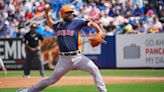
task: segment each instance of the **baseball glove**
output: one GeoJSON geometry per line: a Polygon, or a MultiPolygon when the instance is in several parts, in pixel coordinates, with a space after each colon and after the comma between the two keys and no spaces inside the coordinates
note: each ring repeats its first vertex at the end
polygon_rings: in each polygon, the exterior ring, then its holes
{"type": "Polygon", "coordinates": [[[104,34],[99,32],[100,33],[98,33],[94,36],[88,39],[88,40],[92,47],[96,47],[97,46],[103,42],[104,42],[104,38],[105,38],[104,34]]]}

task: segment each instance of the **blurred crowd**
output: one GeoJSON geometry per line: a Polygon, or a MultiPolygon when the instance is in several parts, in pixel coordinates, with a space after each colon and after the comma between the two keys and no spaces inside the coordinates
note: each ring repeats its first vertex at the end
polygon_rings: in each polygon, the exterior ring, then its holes
{"type": "MultiPolygon", "coordinates": [[[[63,5],[67,4],[71,4],[74,9],[75,9],[74,16],[77,17],[84,18],[97,23],[104,29],[107,35],[124,34],[131,34],[152,33],[159,33],[164,32],[164,1],[162,0],[0,0],[0,38],[17,38],[21,37],[27,32],[30,30],[30,26],[34,23],[37,24],[37,32],[46,37],[54,36],[55,34],[52,29],[48,27],[45,21],[45,17],[44,13],[45,5],[50,2],[52,3],[50,4],[52,8],[51,13],[52,18],[56,21],[60,19],[60,16],[59,11],[62,6],[63,5]]],[[[87,35],[91,35],[96,31],[92,28],[83,28],[82,31],[82,35],[86,36],[87,35]]]]}

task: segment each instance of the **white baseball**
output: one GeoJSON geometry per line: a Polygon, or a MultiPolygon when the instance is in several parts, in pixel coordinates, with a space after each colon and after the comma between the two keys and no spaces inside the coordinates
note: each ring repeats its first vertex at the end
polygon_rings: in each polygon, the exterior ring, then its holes
{"type": "Polygon", "coordinates": [[[46,9],[50,8],[50,6],[51,5],[47,4],[45,6],[46,9]]]}

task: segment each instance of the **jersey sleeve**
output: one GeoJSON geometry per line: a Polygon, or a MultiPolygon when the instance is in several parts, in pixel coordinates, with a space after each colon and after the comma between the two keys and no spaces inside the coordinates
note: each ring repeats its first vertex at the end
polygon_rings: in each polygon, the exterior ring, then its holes
{"type": "Polygon", "coordinates": [[[86,27],[89,21],[87,20],[81,19],[76,20],[78,21],[77,24],[81,27],[79,28],[86,27]]]}
{"type": "Polygon", "coordinates": [[[52,25],[52,26],[55,33],[57,32],[60,22],[58,22],[52,25]]]}

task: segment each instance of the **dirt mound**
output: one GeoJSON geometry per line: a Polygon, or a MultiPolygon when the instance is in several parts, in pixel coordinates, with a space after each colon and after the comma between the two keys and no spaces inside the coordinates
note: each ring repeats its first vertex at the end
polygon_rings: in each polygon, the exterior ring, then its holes
{"type": "MultiPolygon", "coordinates": [[[[42,77],[34,77],[28,78],[16,77],[13,77],[9,78],[0,78],[0,88],[8,88],[23,87],[27,87],[32,85],[43,79],[42,77]]],[[[117,83],[129,83],[134,82],[132,83],[137,82],[164,82],[164,77],[103,77],[104,80],[106,84],[117,83]]],[[[68,77],[66,76],[59,80],[56,84],[55,84],[51,86],[56,86],[71,85],[85,85],[94,84],[93,80],[91,76],[85,76],[81,77],[81,76],[68,77]]]]}

